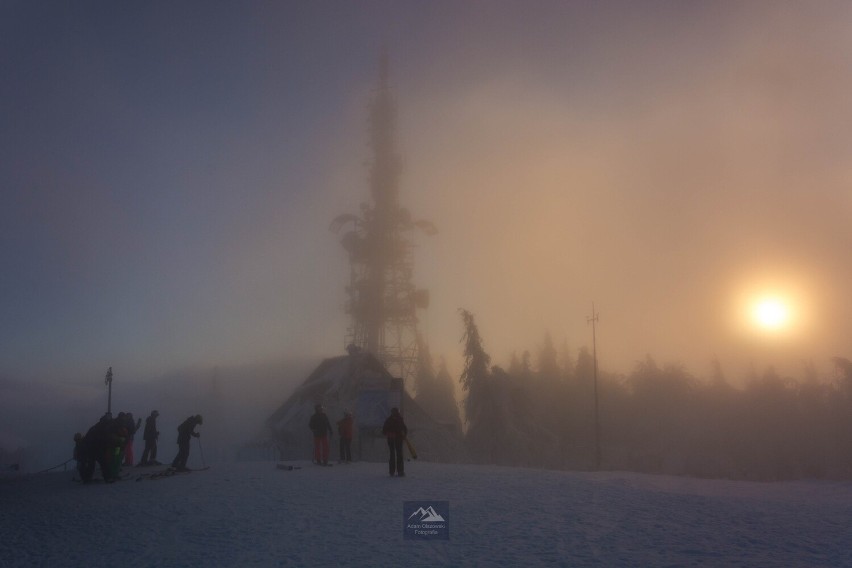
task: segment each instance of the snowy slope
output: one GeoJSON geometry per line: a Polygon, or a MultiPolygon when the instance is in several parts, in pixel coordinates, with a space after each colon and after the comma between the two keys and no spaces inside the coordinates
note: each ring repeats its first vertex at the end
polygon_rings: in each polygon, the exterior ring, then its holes
{"type": "Polygon", "coordinates": [[[0,566],[435,566],[804,566],[852,566],[849,526],[852,519],[852,484],[825,482],[758,483],[702,480],[623,473],[580,473],[408,462],[408,478],[388,478],[384,464],[359,463],[322,469],[305,462],[303,469],[283,472],[268,462],[220,464],[207,471],[152,481],[123,481],[110,485],[73,483],[69,472],[0,480],[0,566]],[[450,541],[423,542],[402,539],[403,500],[449,500],[450,541]]]}

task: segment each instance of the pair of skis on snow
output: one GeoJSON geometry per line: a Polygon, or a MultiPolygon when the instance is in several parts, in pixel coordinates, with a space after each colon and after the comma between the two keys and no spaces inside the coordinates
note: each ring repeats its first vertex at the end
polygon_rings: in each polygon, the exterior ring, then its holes
{"type": "Polygon", "coordinates": [[[204,471],[210,469],[210,466],[206,466],[198,469],[177,469],[172,467],[156,472],[139,474],[135,481],[163,479],[162,478],[178,476],[194,472],[204,471]]]}

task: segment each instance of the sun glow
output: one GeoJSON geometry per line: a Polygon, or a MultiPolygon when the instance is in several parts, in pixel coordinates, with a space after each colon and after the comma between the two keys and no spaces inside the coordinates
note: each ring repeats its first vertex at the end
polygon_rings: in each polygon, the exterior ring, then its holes
{"type": "Polygon", "coordinates": [[[757,341],[759,345],[792,346],[808,338],[813,331],[814,312],[815,308],[814,298],[818,297],[818,285],[805,270],[794,271],[789,268],[765,267],[761,269],[752,268],[746,272],[733,284],[735,290],[729,312],[733,329],[742,341],[757,341]]]}
{"type": "Polygon", "coordinates": [[[776,297],[765,297],[756,301],[752,310],[752,320],[760,327],[767,330],[780,330],[784,328],[789,324],[790,318],[790,310],[787,303],[783,299],[776,297]]]}

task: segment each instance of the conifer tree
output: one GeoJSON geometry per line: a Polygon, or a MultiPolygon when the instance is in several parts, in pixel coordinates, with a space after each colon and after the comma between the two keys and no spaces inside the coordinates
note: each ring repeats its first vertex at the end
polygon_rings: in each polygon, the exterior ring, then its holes
{"type": "Polygon", "coordinates": [[[469,311],[461,309],[460,313],[464,326],[464,330],[461,342],[464,344],[464,367],[459,380],[466,395],[464,402],[465,421],[468,425],[466,438],[472,455],[479,459],[494,463],[496,446],[492,419],[493,411],[496,406],[489,373],[490,357],[484,350],[481,338],[473,316],[469,311]]]}
{"type": "Polygon", "coordinates": [[[511,355],[510,361],[508,369],[508,374],[514,376],[519,376],[522,374],[522,370],[520,360],[519,360],[515,351],[513,351],[511,355]]]}
{"type": "Polygon", "coordinates": [[[548,381],[554,381],[558,379],[560,374],[559,365],[557,359],[557,352],[554,346],[550,333],[548,331],[545,335],[544,342],[538,354],[538,359],[537,364],[539,375],[544,379],[548,381]]]}
{"type": "MultiPolygon", "coordinates": [[[[469,392],[488,377],[491,358],[485,351],[482,345],[482,340],[472,313],[463,309],[459,309],[465,329],[461,341],[464,345],[464,367],[460,379],[463,391],[469,392]]],[[[466,400],[466,409],[470,402],[470,395],[466,400]]]]}
{"type": "Polygon", "coordinates": [[[569,348],[567,340],[564,340],[559,353],[559,362],[563,373],[561,378],[568,380],[572,379],[574,375],[574,361],[569,348]]]}
{"type": "Polygon", "coordinates": [[[416,401],[431,417],[443,424],[450,424],[461,429],[460,421],[451,378],[446,368],[446,364],[442,361],[439,371],[436,375],[430,350],[428,344],[420,338],[419,343],[419,348],[418,366],[416,374],[416,401]]]}

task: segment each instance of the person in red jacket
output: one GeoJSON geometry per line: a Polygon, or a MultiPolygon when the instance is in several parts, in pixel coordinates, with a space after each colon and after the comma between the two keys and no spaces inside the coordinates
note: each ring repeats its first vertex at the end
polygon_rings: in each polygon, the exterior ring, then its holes
{"type": "Polygon", "coordinates": [[[337,422],[338,432],[340,439],[340,463],[348,463],[352,461],[351,452],[351,444],[353,437],[354,421],[352,413],[346,410],[342,419],[337,422]]]}
{"type": "Polygon", "coordinates": [[[155,465],[161,465],[156,459],[157,455],[157,445],[159,433],[156,422],[159,412],[154,409],[146,419],[143,437],[145,444],[141,459],[140,466],[155,465]]]}
{"type": "Polygon", "coordinates": [[[389,472],[390,476],[397,475],[401,477],[405,475],[404,470],[403,443],[407,435],[407,427],[398,408],[395,407],[391,409],[391,414],[384,423],[382,432],[386,436],[389,449],[389,472]]]}
{"type": "Polygon", "coordinates": [[[327,466],[329,457],[329,438],[333,433],[332,427],[326,414],[324,408],[320,403],[315,406],[315,412],[311,417],[309,423],[309,427],[313,434],[314,442],[314,459],[316,464],[327,466]]]}

